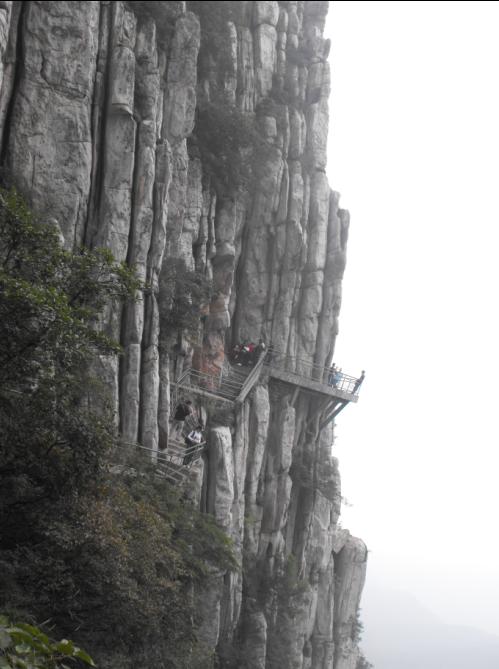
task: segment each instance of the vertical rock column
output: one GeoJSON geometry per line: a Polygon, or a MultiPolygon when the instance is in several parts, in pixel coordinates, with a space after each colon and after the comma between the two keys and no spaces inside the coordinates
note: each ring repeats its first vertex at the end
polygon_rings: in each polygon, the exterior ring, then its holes
{"type": "Polygon", "coordinates": [[[18,34],[18,24],[21,8],[21,2],[17,2],[5,1],[0,7],[0,152],[1,152],[4,128],[14,83],[14,76],[17,64],[16,62],[18,34]]]}
{"type": "MultiPolygon", "coordinates": [[[[125,262],[127,258],[132,214],[132,199],[136,144],[136,124],[134,113],[136,18],[121,2],[111,3],[109,46],[107,50],[108,79],[104,111],[101,148],[102,154],[99,158],[101,165],[100,179],[96,186],[98,190],[98,206],[90,225],[92,246],[109,248],[118,262],[125,262]]],[[[100,366],[98,373],[110,390],[115,403],[116,416],[119,416],[119,361],[114,357],[101,356],[99,360],[100,366]]],[[[104,326],[108,334],[115,340],[121,340],[122,305],[113,304],[107,308],[104,318],[104,326]]]]}
{"type": "Polygon", "coordinates": [[[152,242],[149,255],[149,268],[153,292],[146,304],[145,320],[151,326],[144,332],[143,354],[141,427],[142,437],[152,448],[157,448],[159,441],[164,447],[168,429],[169,388],[168,351],[159,351],[160,315],[162,309],[169,310],[170,296],[165,291],[168,282],[161,282],[161,270],[167,273],[170,254],[180,253],[184,216],[186,210],[188,177],[188,159],[186,139],[193,130],[196,101],[197,59],[200,43],[199,21],[193,13],[187,12],[176,20],[166,68],[166,84],[162,99],[160,146],[157,152],[157,166],[158,176],[155,191],[155,218],[152,242]]]}
{"type": "Polygon", "coordinates": [[[337,585],[334,609],[334,638],[335,642],[334,669],[355,669],[359,653],[354,630],[357,623],[357,615],[366,572],[367,551],[366,547],[362,541],[348,535],[344,544],[335,558],[335,574],[337,585]]]}
{"type": "Polygon", "coordinates": [[[13,99],[7,103],[6,99],[13,78],[3,82],[2,107],[12,105],[11,111],[5,119],[6,165],[11,171],[16,182],[27,195],[35,209],[58,223],[68,248],[83,241],[90,187],[92,159],[91,112],[98,43],[100,2],[31,2],[25,4],[22,15],[22,60],[16,64],[16,85],[12,93],[13,99]]]}
{"type": "MultiPolygon", "coordinates": [[[[135,113],[138,119],[133,191],[132,216],[130,234],[130,245],[128,251],[128,261],[135,269],[139,279],[146,284],[151,278],[148,268],[148,256],[151,245],[154,219],[154,186],[156,175],[156,149],[158,104],[160,89],[160,77],[155,23],[152,19],[146,18],[139,21],[135,48],[136,66],[135,89],[135,113]]],[[[138,440],[139,432],[139,415],[141,399],[140,381],[142,357],[142,339],[144,331],[144,316],[145,302],[151,299],[148,292],[137,295],[137,301],[126,305],[122,331],[122,342],[124,349],[121,379],[120,411],[121,419],[121,432],[125,440],[134,442],[138,440]]],[[[148,446],[155,440],[148,438],[148,446]]]]}

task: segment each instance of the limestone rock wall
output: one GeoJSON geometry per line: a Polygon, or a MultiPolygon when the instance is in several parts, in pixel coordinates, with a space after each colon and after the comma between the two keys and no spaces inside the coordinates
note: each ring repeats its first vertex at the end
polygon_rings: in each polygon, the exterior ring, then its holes
{"type": "MultiPolygon", "coordinates": [[[[329,86],[328,41],[322,37],[328,2],[4,2],[0,3],[0,154],[2,165],[45,218],[57,221],[68,248],[82,243],[110,248],[118,260],[131,263],[148,286],[140,301],[108,312],[103,326],[124,345],[121,362],[98,360],[98,371],[110,385],[123,438],[158,450],[167,444],[171,380],[188,361],[217,373],[225,363],[232,341],[263,338],[296,361],[293,365],[330,363],[336,335],[349,220],[325,176],[329,86]],[[220,188],[203,152],[198,117],[204,105],[216,105],[255,124],[262,152],[250,180],[220,188]],[[175,266],[202,277],[213,286],[212,296],[194,330],[172,333],[166,324],[171,303],[171,271],[175,266]],[[200,6],[211,5],[224,39],[211,41],[213,28],[200,6]],[[187,355],[179,362],[178,347],[187,355]]],[[[215,516],[232,537],[243,569],[237,574],[215,574],[200,597],[201,637],[226,667],[310,669],[354,669],[358,657],[353,630],[365,572],[366,546],[338,528],[341,494],[337,461],[331,456],[332,426],[319,432],[320,400],[263,379],[239,410],[222,415],[199,403],[198,409],[207,421],[209,452],[190,472],[188,495],[215,516]]],[[[254,160],[246,149],[239,160],[254,160]]]]}

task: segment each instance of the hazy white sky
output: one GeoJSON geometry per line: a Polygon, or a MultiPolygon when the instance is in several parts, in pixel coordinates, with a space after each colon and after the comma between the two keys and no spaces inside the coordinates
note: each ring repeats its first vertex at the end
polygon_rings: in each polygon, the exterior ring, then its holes
{"type": "Polygon", "coordinates": [[[447,622],[477,626],[499,635],[499,421],[497,386],[499,382],[499,259],[499,2],[353,2],[331,1],[328,34],[331,38],[332,93],[330,107],[329,176],[333,188],[342,194],[341,204],[351,212],[351,227],[336,359],[347,373],[367,372],[359,404],[348,408],[338,417],[335,450],[340,459],[344,495],[355,506],[344,510],[344,525],[363,538],[371,549],[368,578],[409,590],[447,622]]]}

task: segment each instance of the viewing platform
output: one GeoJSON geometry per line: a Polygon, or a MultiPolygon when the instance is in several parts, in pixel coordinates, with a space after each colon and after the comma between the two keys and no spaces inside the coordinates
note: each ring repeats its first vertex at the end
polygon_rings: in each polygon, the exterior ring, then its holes
{"type": "Polygon", "coordinates": [[[301,359],[271,351],[266,357],[264,364],[266,370],[271,378],[293,385],[297,386],[306,391],[312,392],[350,402],[358,402],[359,380],[355,377],[337,371],[334,379],[330,368],[318,365],[301,359]]]}
{"type": "Polygon", "coordinates": [[[364,377],[358,378],[345,374],[337,369],[321,366],[302,359],[286,355],[271,349],[267,354],[264,366],[269,378],[295,388],[291,402],[293,405],[299,393],[313,394],[317,398],[321,400],[318,404],[317,413],[320,417],[319,429],[321,430],[334,420],[339,413],[351,402],[356,403],[358,399],[358,393],[364,377]]]}
{"type": "Polygon", "coordinates": [[[235,365],[227,364],[220,375],[216,376],[190,368],[184,372],[176,382],[171,384],[172,390],[172,410],[177,404],[180,397],[193,394],[235,406],[242,404],[261,377],[262,372],[274,381],[294,387],[293,404],[300,392],[314,395],[321,400],[317,411],[321,415],[320,430],[327,425],[350,403],[356,403],[363,377],[358,378],[345,374],[339,370],[326,367],[272,350],[261,354],[255,365],[235,365]]]}
{"type": "MultiPolygon", "coordinates": [[[[172,383],[171,412],[172,418],[179,402],[193,395],[227,403],[234,407],[241,405],[264,373],[268,379],[294,387],[292,405],[300,392],[312,394],[321,399],[317,404],[316,412],[319,417],[319,429],[326,427],[349,403],[358,401],[358,392],[364,377],[358,378],[307,361],[272,351],[261,354],[255,365],[226,365],[220,375],[216,376],[190,368],[183,373],[176,382],[172,383]]],[[[190,468],[202,455],[206,447],[206,442],[189,446],[185,443],[187,434],[198,425],[199,416],[193,415],[187,417],[180,433],[169,437],[166,450],[153,450],[137,444],[138,449],[150,452],[151,458],[155,465],[156,475],[170,481],[173,485],[182,484],[187,478],[190,468]]]]}

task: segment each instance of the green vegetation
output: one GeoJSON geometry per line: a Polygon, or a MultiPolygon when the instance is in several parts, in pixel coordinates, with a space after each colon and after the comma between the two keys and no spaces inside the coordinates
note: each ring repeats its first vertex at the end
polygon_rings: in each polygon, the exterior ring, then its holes
{"type": "Polygon", "coordinates": [[[183,261],[177,258],[166,258],[160,280],[163,299],[161,313],[161,338],[180,332],[197,335],[199,331],[201,322],[200,318],[210,301],[212,292],[212,283],[202,272],[189,270],[183,261]]]}
{"type": "Polygon", "coordinates": [[[198,62],[199,80],[215,74],[218,86],[223,90],[223,81],[232,64],[230,50],[228,22],[234,21],[237,3],[223,1],[195,0],[187,3],[188,9],[196,14],[200,22],[201,34],[201,41],[198,62]]]}
{"type": "Polygon", "coordinates": [[[68,665],[75,666],[95,666],[93,660],[86,652],[74,645],[72,641],[65,639],[55,643],[42,631],[38,627],[24,623],[13,623],[5,616],[0,616],[0,669],[71,669],[68,665]]]}
{"type": "MultiPolygon", "coordinates": [[[[115,419],[104,392],[90,372],[96,355],[119,356],[120,346],[100,332],[97,327],[113,302],[131,298],[139,286],[131,270],[114,262],[108,251],[63,251],[54,228],[38,223],[16,191],[0,191],[0,479],[0,605],[11,620],[26,620],[35,625],[47,620],[54,637],[70,638],[90,652],[100,669],[156,669],[161,666],[190,668],[196,653],[193,588],[201,588],[207,573],[214,568],[237,568],[229,540],[210,517],[198,513],[164,482],[156,479],[148,463],[136,458],[127,462],[115,431],[115,419]],[[126,467],[115,467],[118,460],[126,467]]],[[[18,657],[12,666],[25,666],[18,657]]]]}
{"type": "MultiPolygon", "coordinates": [[[[364,625],[361,619],[361,609],[357,609],[355,619],[352,620],[352,625],[351,638],[354,643],[358,646],[361,640],[364,629],[364,625]]],[[[367,660],[361,650],[357,662],[356,669],[374,669],[374,665],[367,661],[367,660]]]]}
{"type": "Polygon", "coordinates": [[[255,114],[239,110],[227,94],[227,82],[230,77],[232,92],[236,73],[229,24],[243,19],[239,14],[244,13],[244,8],[237,6],[241,3],[223,2],[212,2],[204,0],[200,2],[188,2],[188,8],[198,16],[201,27],[201,42],[198,60],[198,81],[209,81],[209,95],[198,100],[196,123],[193,135],[190,139],[190,154],[199,153],[206,174],[210,176],[212,185],[220,196],[232,195],[239,188],[250,189],[253,185],[256,170],[261,171],[263,164],[272,154],[273,147],[261,136],[255,114]]]}
{"type": "Polygon", "coordinates": [[[368,662],[363,653],[361,652],[358,658],[357,662],[356,669],[374,669],[374,665],[372,663],[368,662]]]}
{"type": "Polygon", "coordinates": [[[356,617],[351,619],[352,624],[351,637],[352,641],[357,644],[361,641],[362,635],[364,630],[364,626],[360,616],[361,616],[361,610],[357,608],[356,617]]]}
{"type": "Polygon", "coordinates": [[[207,103],[199,106],[195,130],[195,136],[203,164],[213,183],[219,195],[224,195],[239,187],[251,187],[253,176],[253,166],[257,155],[261,155],[267,146],[258,131],[253,115],[244,113],[232,107],[226,105],[213,103],[207,103]]]}

